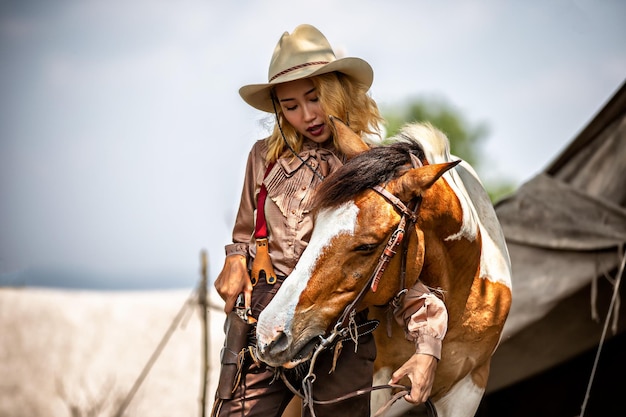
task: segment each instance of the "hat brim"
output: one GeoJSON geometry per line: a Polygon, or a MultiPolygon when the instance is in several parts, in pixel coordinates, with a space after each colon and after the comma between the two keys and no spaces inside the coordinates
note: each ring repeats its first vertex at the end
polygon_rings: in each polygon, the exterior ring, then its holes
{"type": "Polygon", "coordinates": [[[257,84],[245,85],[239,89],[239,93],[243,100],[254,108],[267,112],[274,112],[270,94],[271,88],[282,83],[328,73],[335,71],[343,73],[370,87],[373,81],[373,71],[371,66],[365,61],[359,58],[349,57],[338,59],[322,66],[314,66],[301,68],[278,78],[272,82],[261,84],[257,84]]]}

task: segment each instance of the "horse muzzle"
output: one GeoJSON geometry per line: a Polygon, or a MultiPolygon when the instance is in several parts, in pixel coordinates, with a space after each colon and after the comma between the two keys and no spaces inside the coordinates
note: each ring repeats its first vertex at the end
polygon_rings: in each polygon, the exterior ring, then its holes
{"type": "Polygon", "coordinates": [[[257,328],[257,354],[260,360],[271,366],[290,369],[295,367],[301,363],[305,362],[311,358],[313,352],[319,341],[317,335],[307,339],[301,339],[300,342],[294,342],[292,338],[286,333],[281,331],[275,332],[272,337],[265,336],[263,331],[257,328]]]}

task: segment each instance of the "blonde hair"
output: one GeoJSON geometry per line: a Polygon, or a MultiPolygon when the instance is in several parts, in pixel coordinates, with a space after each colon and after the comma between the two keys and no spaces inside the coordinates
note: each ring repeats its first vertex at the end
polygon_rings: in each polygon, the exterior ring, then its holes
{"type": "MultiPolygon", "coordinates": [[[[368,87],[349,76],[338,72],[332,72],[309,78],[316,88],[320,104],[326,115],[326,124],[332,129],[334,125],[330,122],[329,115],[338,118],[350,126],[350,128],[362,137],[369,135],[375,135],[380,137],[380,127],[383,122],[376,103],[368,94],[368,87]]],[[[270,162],[276,161],[287,149],[280,130],[281,127],[285,139],[297,154],[301,149],[303,140],[302,136],[286,119],[279,105],[275,106],[280,126],[275,122],[271,135],[266,139],[268,151],[265,159],[270,162]]],[[[333,144],[338,148],[336,140],[336,132],[333,131],[333,144]]]]}

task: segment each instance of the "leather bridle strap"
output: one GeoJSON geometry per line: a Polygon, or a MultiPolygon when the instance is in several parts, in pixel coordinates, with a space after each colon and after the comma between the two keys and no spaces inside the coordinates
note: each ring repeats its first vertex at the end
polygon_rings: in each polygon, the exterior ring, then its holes
{"type": "MultiPolygon", "coordinates": [[[[382,196],[401,212],[402,216],[396,229],[391,235],[375,269],[366,283],[357,296],[345,309],[335,326],[334,331],[339,332],[354,315],[357,306],[362,300],[370,289],[375,292],[379,282],[387,266],[395,254],[404,237],[406,224],[414,224],[417,220],[417,214],[421,202],[420,198],[415,199],[415,206],[411,211],[401,200],[382,187],[377,185],[371,188],[376,192],[382,196]]],[[[401,280],[405,280],[403,275],[401,280]]],[[[402,282],[403,287],[405,282],[402,282]]]]}
{"type": "MultiPolygon", "coordinates": [[[[386,262],[383,266],[379,261],[374,279],[371,285],[372,292],[376,292],[380,280],[388,263],[395,254],[397,248],[403,240],[406,230],[417,221],[417,213],[422,198],[415,199],[415,207],[411,210],[398,198],[379,185],[371,188],[375,191],[389,201],[395,207],[403,213],[400,223],[389,242],[384,252],[386,262]]],[[[406,275],[406,257],[407,245],[404,245],[402,264],[400,290],[405,289],[406,275]]]]}
{"type": "Polygon", "coordinates": [[[417,220],[417,207],[411,210],[396,196],[391,193],[381,186],[377,185],[371,188],[387,200],[395,207],[399,210],[406,216],[410,218],[413,223],[417,220]]]}

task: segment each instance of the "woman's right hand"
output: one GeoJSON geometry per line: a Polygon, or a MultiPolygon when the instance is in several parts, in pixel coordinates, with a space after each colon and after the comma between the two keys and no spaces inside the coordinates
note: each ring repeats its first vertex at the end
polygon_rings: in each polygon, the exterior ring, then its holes
{"type": "Polygon", "coordinates": [[[224,267],[216,279],[214,285],[219,295],[225,302],[224,312],[228,313],[233,310],[238,296],[242,293],[244,293],[245,307],[249,309],[251,302],[252,286],[247,267],[246,256],[234,254],[225,257],[224,267]]]}

